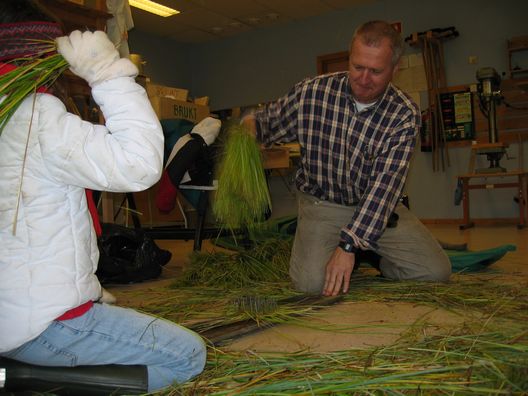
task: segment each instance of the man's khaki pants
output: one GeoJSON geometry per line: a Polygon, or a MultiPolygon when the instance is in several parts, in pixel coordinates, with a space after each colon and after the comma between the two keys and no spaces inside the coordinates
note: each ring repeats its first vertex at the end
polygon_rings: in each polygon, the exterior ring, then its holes
{"type": "MultiPolygon", "coordinates": [[[[310,195],[298,192],[298,222],[290,262],[290,275],[296,288],[301,291],[309,293],[321,293],[324,285],[326,264],[339,243],[341,228],[349,222],[356,208],[352,206],[344,206],[320,200],[310,195]]],[[[396,227],[386,229],[381,237],[377,242],[378,246],[376,253],[382,257],[380,261],[380,269],[383,276],[390,279],[401,280],[447,281],[451,273],[451,264],[446,254],[438,242],[425,226],[402,204],[398,204],[395,211],[398,215],[399,219],[396,227]]]]}

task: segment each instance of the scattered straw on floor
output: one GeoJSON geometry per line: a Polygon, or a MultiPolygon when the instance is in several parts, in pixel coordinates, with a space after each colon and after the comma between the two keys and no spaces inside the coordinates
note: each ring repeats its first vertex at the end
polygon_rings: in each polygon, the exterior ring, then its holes
{"type": "MultiPolygon", "coordinates": [[[[410,326],[395,344],[380,347],[353,349],[328,353],[282,353],[232,352],[210,345],[206,371],[192,382],[157,393],[161,395],[291,395],[330,394],[334,395],[409,394],[429,394],[520,395],[528,393],[528,283],[500,284],[490,281],[482,281],[478,275],[457,275],[449,283],[397,282],[360,274],[353,277],[350,292],[344,299],[349,304],[371,302],[396,304],[400,302],[431,306],[448,310],[460,316],[460,324],[431,335],[420,326],[410,326]]],[[[248,288],[232,288],[203,286],[145,291],[142,305],[134,307],[193,328],[199,332],[242,319],[252,318],[263,323],[283,323],[313,326],[313,317],[319,313],[314,307],[276,306],[273,302],[296,294],[286,280],[269,283],[254,283],[248,288]],[[246,309],[241,309],[241,302],[248,296],[265,296],[267,309],[257,313],[246,299],[246,309]]],[[[330,338],[333,331],[348,332],[352,338],[356,329],[335,329],[327,325],[324,329],[330,338]]],[[[368,324],[363,323],[360,331],[364,332],[368,324]]],[[[372,325],[373,332],[380,325],[372,325]]]]}

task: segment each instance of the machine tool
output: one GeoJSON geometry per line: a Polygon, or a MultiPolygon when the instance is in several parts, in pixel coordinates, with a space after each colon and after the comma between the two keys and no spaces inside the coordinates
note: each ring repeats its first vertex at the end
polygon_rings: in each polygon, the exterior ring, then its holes
{"type": "Polygon", "coordinates": [[[476,154],[486,156],[489,163],[489,167],[475,169],[475,173],[489,173],[506,172],[506,169],[500,165],[500,161],[506,153],[507,144],[499,142],[499,137],[496,119],[496,107],[501,103],[502,99],[500,88],[501,78],[495,69],[491,67],[485,67],[477,70],[476,79],[478,80],[477,91],[480,109],[488,121],[488,143],[479,144],[473,147],[476,154]]]}

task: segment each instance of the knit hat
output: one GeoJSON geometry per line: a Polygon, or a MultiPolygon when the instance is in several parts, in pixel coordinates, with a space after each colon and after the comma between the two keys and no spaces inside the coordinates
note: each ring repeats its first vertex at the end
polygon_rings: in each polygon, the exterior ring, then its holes
{"type": "Polygon", "coordinates": [[[33,21],[29,22],[21,22],[0,24],[0,61],[12,60],[17,58],[32,57],[37,55],[44,49],[49,48],[49,43],[43,42],[43,40],[47,41],[54,40],[58,37],[63,35],[61,27],[58,23],[43,21],[33,21]]]}

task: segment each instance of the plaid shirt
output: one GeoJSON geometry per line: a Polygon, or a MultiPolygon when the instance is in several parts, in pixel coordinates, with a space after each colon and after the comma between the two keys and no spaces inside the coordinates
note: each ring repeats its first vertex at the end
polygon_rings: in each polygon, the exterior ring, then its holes
{"type": "Polygon", "coordinates": [[[257,124],[257,138],[265,144],[298,141],[301,149],[301,165],[296,174],[296,185],[299,190],[321,199],[339,204],[357,207],[350,221],[343,227],[340,236],[342,240],[364,249],[376,248],[376,242],[382,234],[402,192],[421,120],[419,110],[407,95],[391,84],[376,104],[359,112],[356,109],[349,84],[348,72],[339,72],[304,80],[296,85],[287,95],[257,111],[255,117],[257,124]]]}

